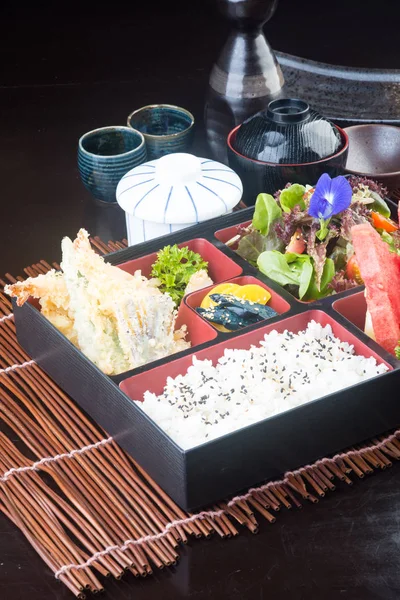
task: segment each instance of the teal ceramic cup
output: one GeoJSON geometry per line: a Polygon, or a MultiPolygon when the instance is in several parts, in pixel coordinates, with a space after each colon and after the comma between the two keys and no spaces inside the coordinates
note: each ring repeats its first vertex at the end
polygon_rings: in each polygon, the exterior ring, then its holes
{"type": "Polygon", "coordinates": [[[164,155],[179,152],[188,152],[191,146],[193,138],[194,122],[195,120],[193,115],[185,109],[177,106],[166,104],[153,104],[138,109],[134,111],[128,116],[127,123],[128,126],[141,132],[145,138],[148,157],[149,160],[157,159],[164,155]]]}
{"type": "Polygon", "coordinates": [[[118,183],[127,172],[136,166],[146,161],[147,157],[146,146],[144,138],[140,132],[125,126],[111,126],[100,128],[87,132],[78,141],[78,168],[81,179],[87,190],[98,200],[110,203],[116,202],[116,188],[118,183]]]}

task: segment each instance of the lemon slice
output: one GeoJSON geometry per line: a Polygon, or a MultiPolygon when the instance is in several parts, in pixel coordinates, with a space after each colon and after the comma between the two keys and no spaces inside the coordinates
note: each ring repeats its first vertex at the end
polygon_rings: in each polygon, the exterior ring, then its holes
{"type": "Polygon", "coordinates": [[[236,290],[233,292],[236,297],[251,301],[256,303],[265,305],[271,299],[271,295],[266,289],[259,285],[255,284],[249,284],[241,286],[238,290],[236,290]]]}
{"type": "Polygon", "coordinates": [[[215,305],[215,302],[211,301],[210,295],[215,294],[232,294],[237,296],[237,291],[241,289],[240,285],[232,283],[221,283],[210,290],[206,296],[202,300],[200,307],[205,309],[215,305]]]}

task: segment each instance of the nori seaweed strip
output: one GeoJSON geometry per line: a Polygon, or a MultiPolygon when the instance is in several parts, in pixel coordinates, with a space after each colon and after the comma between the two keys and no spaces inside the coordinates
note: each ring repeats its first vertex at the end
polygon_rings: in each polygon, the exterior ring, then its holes
{"type": "Polygon", "coordinates": [[[211,294],[210,299],[222,308],[235,307],[240,309],[244,309],[251,313],[255,315],[259,315],[263,319],[267,319],[277,315],[278,313],[273,309],[271,307],[256,303],[246,300],[238,298],[232,295],[224,294],[211,294]]]}

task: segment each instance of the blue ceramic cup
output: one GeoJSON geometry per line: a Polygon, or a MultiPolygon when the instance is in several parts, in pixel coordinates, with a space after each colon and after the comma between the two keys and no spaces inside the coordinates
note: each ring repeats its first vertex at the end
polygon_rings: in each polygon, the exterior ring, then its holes
{"type": "Polygon", "coordinates": [[[141,133],[131,128],[123,126],[111,126],[100,128],[87,132],[79,139],[78,148],[78,167],[81,179],[85,187],[96,199],[110,203],[116,201],[116,188],[118,183],[127,172],[136,166],[146,161],[147,155],[144,137],[141,133]]]}
{"type": "Polygon", "coordinates": [[[129,115],[127,121],[128,126],[141,132],[144,136],[146,143],[148,158],[150,160],[156,159],[167,154],[179,152],[187,152],[190,148],[193,139],[194,117],[190,112],[183,108],[177,106],[166,104],[155,104],[142,107],[136,110],[129,115]]]}

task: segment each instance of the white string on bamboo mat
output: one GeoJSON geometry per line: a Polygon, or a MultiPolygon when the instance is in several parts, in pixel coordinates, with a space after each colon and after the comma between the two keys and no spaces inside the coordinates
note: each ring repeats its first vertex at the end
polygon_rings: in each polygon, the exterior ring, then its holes
{"type": "Polygon", "coordinates": [[[19,473],[30,471],[38,471],[42,465],[56,462],[60,460],[68,458],[72,458],[73,456],[83,454],[94,449],[107,444],[111,442],[114,438],[110,437],[91,444],[78,449],[74,449],[68,453],[64,453],[60,454],[50,457],[43,458],[29,466],[14,468],[14,467],[5,472],[1,478],[0,476],[0,482],[5,482],[11,477],[19,473]]]}
{"type": "Polygon", "coordinates": [[[5,322],[5,321],[13,318],[14,316],[14,314],[12,313],[8,314],[10,315],[6,315],[0,318],[0,323],[5,322]]]}
{"type": "MultiPolygon", "coordinates": [[[[108,546],[103,550],[94,554],[84,563],[63,565],[55,574],[55,578],[59,579],[60,575],[73,569],[80,570],[90,566],[98,559],[115,551],[123,551],[127,549],[132,545],[136,546],[140,546],[146,543],[160,539],[168,535],[170,529],[181,526],[207,518],[215,518],[229,513],[227,510],[222,509],[217,511],[210,510],[197,513],[186,518],[173,521],[167,524],[163,530],[157,534],[144,536],[137,539],[128,539],[123,544],[119,545],[108,546]]],[[[283,479],[267,483],[255,488],[250,488],[247,493],[233,498],[226,504],[228,508],[248,499],[255,494],[269,489],[269,488],[281,485],[290,485],[290,479],[320,465],[336,465],[336,461],[345,458],[349,458],[366,454],[372,451],[384,448],[386,444],[400,437],[400,430],[396,430],[395,432],[380,442],[367,447],[338,454],[331,458],[320,459],[311,465],[307,465],[299,469],[285,473],[283,479]]]]}
{"type": "Polygon", "coordinates": [[[19,369],[26,368],[24,367],[30,366],[37,363],[33,360],[29,360],[31,361],[27,361],[21,364],[15,364],[8,367],[4,369],[0,369],[0,374],[5,373],[19,369]]]}
{"type": "MultiPolygon", "coordinates": [[[[36,364],[34,360],[30,360],[25,362],[21,364],[16,364],[9,366],[8,367],[4,369],[0,369],[0,374],[5,373],[7,373],[14,370],[24,368],[31,365],[36,364]]],[[[0,318],[0,324],[5,321],[14,318],[14,314],[10,313],[9,315],[6,315],[0,318]]]]}

